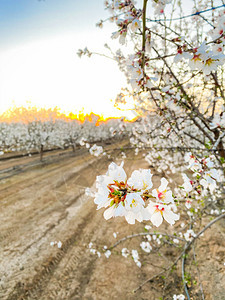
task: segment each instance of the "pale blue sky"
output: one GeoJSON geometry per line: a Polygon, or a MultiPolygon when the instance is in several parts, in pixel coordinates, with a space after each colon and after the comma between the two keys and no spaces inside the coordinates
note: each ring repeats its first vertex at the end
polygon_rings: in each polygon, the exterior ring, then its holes
{"type": "Polygon", "coordinates": [[[77,0],[40,0],[42,1],[34,0],[0,0],[0,33],[1,37],[0,42],[0,47],[11,46],[32,41],[39,38],[47,37],[53,35],[59,35],[68,31],[81,32],[91,31],[95,29],[95,23],[101,18],[109,16],[104,9],[102,0],[87,0],[83,1],[77,0]]]}

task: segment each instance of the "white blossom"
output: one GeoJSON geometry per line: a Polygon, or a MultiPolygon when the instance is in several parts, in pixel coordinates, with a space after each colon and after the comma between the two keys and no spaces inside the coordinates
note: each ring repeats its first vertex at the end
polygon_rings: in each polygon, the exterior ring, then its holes
{"type": "Polygon", "coordinates": [[[145,242],[143,241],[140,245],[140,246],[142,249],[144,251],[148,253],[150,253],[152,249],[152,248],[149,242],[145,242]]]}
{"type": "Polygon", "coordinates": [[[185,296],[182,294],[178,294],[180,295],[173,295],[173,300],[185,300],[185,296]]]}
{"type": "Polygon", "coordinates": [[[122,252],[122,256],[126,258],[129,256],[129,250],[127,248],[123,248],[121,252],[122,252]]]}
{"type": "Polygon", "coordinates": [[[184,237],[186,241],[190,241],[194,238],[193,237],[197,236],[196,235],[192,229],[190,229],[185,232],[187,233],[184,233],[184,237]]]}
{"type": "Polygon", "coordinates": [[[109,258],[111,254],[111,252],[112,251],[108,250],[104,253],[107,259],[108,258],[109,258]]]}

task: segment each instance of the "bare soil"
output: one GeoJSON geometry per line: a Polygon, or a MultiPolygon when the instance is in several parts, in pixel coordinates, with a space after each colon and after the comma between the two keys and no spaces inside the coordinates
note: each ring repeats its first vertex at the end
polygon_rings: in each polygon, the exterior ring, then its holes
{"type": "MultiPolygon", "coordinates": [[[[106,157],[96,158],[89,155],[87,150],[80,150],[73,154],[68,151],[61,155],[57,152],[48,154],[42,163],[38,163],[38,155],[0,162],[0,299],[36,299],[40,300],[85,299],[89,300],[110,299],[172,299],[173,294],[184,293],[181,278],[180,265],[172,273],[165,273],[163,277],[155,277],[152,281],[147,283],[135,293],[133,292],[142,282],[158,273],[176,259],[180,252],[179,248],[168,246],[148,254],[141,250],[140,243],[144,238],[136,238],[128,240],[114,248],[111,256],[107,259],[102,250],[104,245],[111,246],[119,239],[129,234],[143,232],[144,224],[128,225],[124,219],[118,218],[107,221],[102,217],[103,211],[97,211],[93,199],[86,196],[84,192],[84,187],[90,187],[94,184],[96,176],[105,173],[111,160],[106,157]],[[131,257],[125,258],[120,255],[122,247],[138,250],[142,267],[138,268],[131,257]],[[94,248],[101,252],[101,257],[91,253],[88,246],[91,241],[94,248]],[[51,241],[62,241],[62,247],[50,246],[51,241]],[[118,231],[117,238],[112,235],[118,231]],[[16,171],[12,166],[17,166],[16,171]]],[[[189,284],[191,299],[202,299],[199,289],[199,284],[201,279],[206,300],[225,300],[225,276],[224,256],[225,243],[224,236],[225,230],[224,221],[220,221],[205,233],[196,245],[197,263],[200,275],[200,280],[197,275],[191,254],[187,259],[187,271],[191,273],[193,277],[189,284]]],[[[127,150],[127,159],[125,163],[125,168],[129,175],[134,169],[148,167],[147,163],[142,157],[141,153],[137,156],[127,150]]],[[[168,229],[173,230],[165,224],[156,230],[163,232],[168,229]]],[[[105,147],[109,150],[121,146],[121,141],[120,145],[113,144],[105,147]]],[[[154,176],[154,183],[156,187],[159,182],[159,174],[154,176]]],[[[111,152],[114,158],[119,155],[120,150],[111,152]]],[[[175,227],[180,228],[182,220],[177,223],[175,227]]]]}

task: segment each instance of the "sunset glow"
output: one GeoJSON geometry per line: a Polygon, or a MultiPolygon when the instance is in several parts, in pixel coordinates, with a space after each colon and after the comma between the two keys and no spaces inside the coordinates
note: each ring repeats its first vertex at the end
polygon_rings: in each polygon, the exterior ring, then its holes
{"type": "MultiPolygon", "coordinates": [[[[113,116],[115,117],[110,116],[100,115],[92,112],[86,113],[81,111],[75,114],[71,112],[66,114],[60,111],[58,107],[52,109],[38,108],[34,106],[32,107],[30,106],[26,107],[20,106],[22,107],[13,107],[9,109],[0,115],[1,122],[9,123],[16,122],[20,122],[26,124],[33,121],[42,121],[42,122],[50,120],[54,121],[57,120],[62,120],[67,121],[76,120],[82,123],[86,121],[92,122],[96,122],[96,126],[111,119],[120,119],[122,116],[113,116]]],[[[124,121],[128,121],[132,122],[136,120],[138,117],[129,118],[123,117],[124,121]]]]}

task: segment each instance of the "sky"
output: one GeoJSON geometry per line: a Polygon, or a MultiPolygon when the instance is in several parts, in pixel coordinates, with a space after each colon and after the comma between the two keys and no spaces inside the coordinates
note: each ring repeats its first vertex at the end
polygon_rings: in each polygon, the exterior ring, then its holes
{"type": "MultiPolygon", "coordinates": [[[[122,114],[113,107],[113,101],[122,87],[126,86],[126,80],[123,74],[119,71],[116,63],[106,58],[98,56],[79,58],[76,53],[81,48],[87,47],[94,52],[107,53],[104,44],[114,45],[116,41],[111,39],[111,33],[117,30],[116,25],[109,22],[105,23],[103,29],[99,29],[94,25],[101,19],[109,18],[108,12],[104,10],[103,0],[0,0],[0,114],[12,106],[33,106],[50,108],[59,107],[62,112],[70,112],[77,113],[82,110],[85,114],[92,112],[106,116],[120,116],[122,114]]],[[[192,0],[183,1],[185,13],[190,13],[192,0]]],[[[133,113],[129,113],[131,117],[133,117],[133,113]]]]}
{"type": "Polygon", "coordinates": [[[87,0],[83,1],[77,0],[0,0],[0,6],[0,114],[13,105],[20,106],[34,105],[38,107],[52,108],[57,106],[64,112],[72,111],[74,113],[81,111],[88,113],[92,111],[95,113],[114,116],[118,115],[118,111],[114,107],[112,101],[120,91],[121,87],[126,85],[125,77],[119,71],[115,62],[99,56],[79,58],[76,53],[78,49],[86,47],[96,52],[105,52],[104,43],[112,44],[111,33],[117,29],[109,22],[102,31],[94,25],[100,20],[109,17],[108,13],[104,10],[103,1],[99,0],[87,0]]]}

